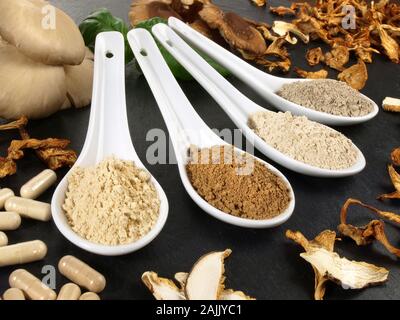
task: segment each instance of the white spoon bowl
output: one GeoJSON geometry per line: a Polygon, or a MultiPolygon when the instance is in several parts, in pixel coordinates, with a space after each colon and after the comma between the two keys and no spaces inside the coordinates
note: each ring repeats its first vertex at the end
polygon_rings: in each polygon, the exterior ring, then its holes
{"type": "MultiPolygon", "coordinates": [[[[207,126],[194,109],[180,87],[163,58],[151,34],[144,29],[134,29],[128,33],[128,39],[132,49],[154,95],[167,126],[177,160],[181,180],[188,194],[199,207],[212,216],[220,220],[233,225],[249,228],[268,228],[277,226],[288,220],[292,214],[295,206],[295,198],[293,190],[289,182],[281,172],[261,159],[255,158],[282,179],[288,188],[291,200],[286,210],[279,215],[271,219],[259,220],[254,220],[237,217],[224,212],[212,206],[198,194],[191,184],[187,175],[186,166],[188,162],[188,151],[190,146],[194,145],[200,148],[209,148],[213,146],[225,146],[230,145],[221,139],[207,126]]],[[[245,152],[235,148],[235,152],[245,152]]]]}
{"type": "Polygon", "coordinates": [[[298,105],[279,96],[275,93],[285,84],[300,81],[313,81],[309,79],[282,78],[274,76],[264,72],[252,66],[205,36],[195,30],[177,18],[171,17],[168,21],[169,26],[173,29],[183,38],[189,43],[201,50],[227,69],[233,74],[251,87],[261,96],[273,106],[282,111],[289,111],[296,115],[303,115],[310,119],[327,125],[340,126],[354,125],[368,121],[375,117],[379,113],[379,108],[377,104],[365,95],[362,96],[373,104],[373,110],[367,115],[356,117],[340,116],[318,111],[298,105]]]}
{"type": "Polygon", "coordinates": [[[266,156],[277,163],[293,171],[303,174],[317,177],[334,178],[355,175],[364,169],[366,162],[362,153],[353,143],[353,147],[357,150],[357,156],[356,163],[352,166],[348,168],[337,170],[325,169],[310,165],[294,159],[288,156],[269,145],[254,132],[248,125],[248,120],[251,115],[260,112],[272,112],[256,104],[241,93],[229,82],[214,69],[194,50],[184,41],[169,27],[165,24],[160,23],[153,27],[152,31],[155,36],[166,49],[203,87],[217,102],[249,141],[266,156]]]}
{"type": "Polygon", "coordinates": [[[155,225],[150,232],[138,240],[128,244],[111,246],[94,243],[83,238],[73,231],[66,218],[63,206],[68,185],[68,177],[75,166],[88,167],[96,165],[106,158],[113,156],[119,159],[133,161],[136,166],[147,171],[137,154],[131,141],[126,111],[125,90],[125,80],[124,39],[121,33],[115,32],[106,32],[98,35],[96,41],[94,75],[93,93],[89,124],[85,143],[79,157],[74,166],[62,180],[55,190],[52,200],[51,205],[53,219],[58,229],[66,238],[77,246],[87,251],[101,255],[112,256],[127,254],[136,251],[150,243],[161,231],[166,221],[168,214],[168,200],[162,188],[155,178],[151,176],[151,181],[154,185],[160,200],[159,216],[155,225]]]}

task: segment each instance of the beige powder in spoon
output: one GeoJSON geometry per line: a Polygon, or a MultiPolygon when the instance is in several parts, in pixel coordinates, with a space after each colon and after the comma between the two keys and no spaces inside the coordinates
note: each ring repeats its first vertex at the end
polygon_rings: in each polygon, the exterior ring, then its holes
{"type": "Polygon", "coordinates": [[[121,160],[112,157],[104,160],[96,166],[86,168],[76,167],[68,178],[68,188],[63,208],[70,225],[75,232],[85,239],[95,243],[106,245],[118,245],[132,243],[147,234],[153,227],[158,219],[160,203],[156,189],[150,180],[150,175],[145,171],[135,166],[133,162],[121,160]]]}
{"type": "Polygon", "coordinates": [[[251,129],[268,144],[288,156],[294,159],[313,166],[325,169],[336,170],[345,169],[354,165],[357,161],[358,153],[351,141],[342,134],[331,128],[310,120],[303,116],[294,116],[289,112],[284,113],[280,112],[258,112],[250,116],[248,123],[251,129]]]}

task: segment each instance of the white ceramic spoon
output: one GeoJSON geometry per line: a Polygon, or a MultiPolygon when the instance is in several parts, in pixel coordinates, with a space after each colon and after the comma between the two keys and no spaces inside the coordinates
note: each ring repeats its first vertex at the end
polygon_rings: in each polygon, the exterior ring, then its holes
{"type": "MultiPolygon", "coordinates": [[[[94,75],[93,93],[89,124],[85,143],[75,166],[85,167],[94,166],[106,158],[113,155],[120,159],[133,161],[137,167],[145,169],[134,148],[131,139],[127,119],[125,93],[125,80],[124,39],[121,33],[115,32],[106,32],[98,35],[96,41],[94,75]]],[[[150,180],[155,186],[161,203],[158,220],[152,230],[138,241],[129,244],[113,246],[102,245],[94,243],[82,238],[72,230],[62,209],[68,184],[67,180],[71,170],[62,180],[56,189],[51,204],[53,219],[60,232],[69,240],[77,246],[93,253],[112,256],[126,254],[138,250],[152,241],[162,229],[168,216],[168,200],[162,188],[153,176],[150,180]]]]}
{"type": "Polygon", "coordinates": [[[271,112],[254,103],[240,92],[213,68],[169,27],[165,24],[160,23],[153,27],[153,33],[161,43],[180,63],[205,89],[218,103],[251,143],[264,154],[272,160],[289,169],[299,173],[312,176],[333,178],[338,177],[350,176],[362,171],[366,164],[365,158],[360,150],[353,144],[358,153],[357,162],[349,168],[337,170],[332,170],[316,167],[296,160],[286,155],[269,145],[254,132],[247,124],[249,118],[251,114],[259,112],[271,112]]]}
{"type": "MultiPolygon", "coordinates": [[[[259,159],[256,159],[264,164],[284,181],[290,191],[291,200],[287,209],[278,216],[267,220],[251,220],[233,216],[215,208],[203,199],[194,189],[188,178],[186,170],[186,166],[188,159],[188,149],[192,144],[201,148],[208,148],[218,145],[228,145],[213,132],[204,122],[196,112],[179,86],[163,58],[153,38],[149,32],[144,29],[134,29],[128,33],[128,39],[137,60],[144,74],[155,97],[168,129],[176,157],[181,179],[185,188],[192,199],[196,203],[206,212],[218,219],[231,224],[243,227],[254,228],[264,228],[273,227],[283,223],[290,217],[294,209],[295,203],[295,198],[291,185],[283,174],[267,163],[259,159]]],[[[236,149],[237,152],[243,153],[243,150],[236,149]]]]}
{"type": "Polygon", "coordinates": [[[373,118],[378,114],[379,108],[376,103],[364,95],[365,98],[372,102],[374,107],[371,113],[364,116],[356,117],[348,117],[335,115],[310,109],[291,102],[275,94],[283,85],[297,81],[313,81],[308,79],[293,79],[276,77],[257,69],[206,37],[178,19],[172,17],[168,20],[169,26],[173,29],[188,42],[208,55],[227,69],[231,71],[235,76],[243,81],[253,88],[257,93],[278,109],[284,111],[289,111],[297,115],[303,115],[312,120],[329,125],[339,126],[348,125],[352,125],[368,121],[373,118]]]}

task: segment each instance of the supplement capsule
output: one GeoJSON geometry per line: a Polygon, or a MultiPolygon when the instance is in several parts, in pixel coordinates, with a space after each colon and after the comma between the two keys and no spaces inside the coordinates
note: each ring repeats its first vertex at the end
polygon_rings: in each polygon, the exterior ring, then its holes
{"type": "Polygon", "coordinates": [[[20,192],[21,197],[29,199],[35,199],[43,193],[52,185],[56,182],[57,178],[56,173],[50,169],[46,169],[33,178],[27,182],[21,187],[20,192]]]}
{"type": "Polygon", "coordinates": [[[20,215],[14,212],[0,212],[0,230],[6,231],[7,230],[14,230],[18,229],[21,224],[21,219],[20,215]]]}
{"type": "Polygon", "coordinates": [[[80,296],[81,296],[81,292],[80,287],[73,283],[67,283],[61,288],[57,298],[57,300],[79,300],[80,296]]]}
{"type": "Polygon", "coordinates": [[[51,289],[44,284],[37,278],[33,275],[27,271],[23,269],[18,269],[11,273],[9,280],[10,287],[15,288],[22,290],[30,299],[35,300],[56,300],[56,293],[51,289]]]}
{"type": "Polygon", "coordinates": [[[87,292],[83,294],[82,294],[79,299],[80,300],[101,300],[99,296],[95,293],[91,292],[87,292]]]}
{"type": "Polygon", "coordinates": [[[15,195],[13,191],[11,189],[7,188],[2,188],[4,189],[0,189],[0,209],[3,209],[4,207],[4,205],[7,199],[14,196],[15,195]]]}
{"type": "Polygon", "coordinates": [[[6,234],[5,233],[0,231],[0,247],[7,246],[8,242],[8,238],[6,234]]]}
{"type": "Polygon", "coordinates": [[[30,199],[23,198],[14,196],[8,199],[5,204],[5,207],[7,211],[17,212],[19,214],[23,217],[43,221],[49,221],[51,218],[51,208],[50,204],[30,199]]]}
{"type": "Polygon", "coordinates": [[[47,252],[47,247],[45,243],[39,240],[35,240],[33,241],[25,242],[7,246],[0,247],[0,267],[21,264],[28,263],[40,260],[46,256],[47,252]]]}
{"type": "Polygon", "coordinates": [[[59,262],[58,267],[60,273],[70,280],[78,285],[87,289],[93,292],[98,293],[102,291],[105,287],[106,283],[104,276],[85,263],[78,259],[72,256],[68,255],[63,257],[59,262]]]}
{"type": "Polygon", "coordinates": [[[14,300],[12,301],[21,300],[25,300],[25,297],[23,291],[17,288],[10,288],[4,292],[3,297],[4,300],[14,300]]]}

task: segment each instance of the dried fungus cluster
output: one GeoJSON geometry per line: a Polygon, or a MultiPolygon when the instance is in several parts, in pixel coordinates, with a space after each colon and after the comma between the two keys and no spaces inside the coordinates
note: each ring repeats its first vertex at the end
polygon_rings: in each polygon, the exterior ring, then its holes
{"type": "MultiPolygon", "coordinates": [[[[298,68],[294,69],[300,76],[308,78],[325,78],[329,76],[325,66],[339,71],[338,79],[346,82],[354,88],[359,90],[363,88],[368,78],[366,63],[372,63],[374,54],[385,54],[393,63],[399,63],[400,19],[400,5],[387,0],[369,3],[359,0],[340,0],[316,1],[313,5],[307,2],[301,3],[294,3],[289,7],[269,7],[272,13],[281,17],[292,18],[292,22],[274,21],[271,27],[265,22],[257,22],[240,16],[232,12],[225,12],[209,0],[133,0],[130,13],[130,19],[133,26],[146,19],[158,16],[164,18],[174,16],[184,21],[206,36],[223,45],[228,45],[239,53],[247,60],[252,61],[265,68],[270,72],[277,71],[288,72],[292,64],[288,50],[288,46],[295,45],[300,40],[307,44],[313,41],[319,41],[325,43],[330,49],[324,53],[321,47],[311,48],[307,54],[307,60],[310,66],[325,65],[316,71],[308,71],[298,68]],[[352,58],[357,59],[356,63],[351,65],[352,58]],[[349,12],[349,6],[355,9],[349,12]]],[[[264,6],[266,1],[252,0],[255,5],[264,6]]]]}
{"type": "Polygon", "coordinates": [[[142,275],[142,280],[157,300],[255,300],[242,292],[224,288],[225,278],[225,259],[231,254],[231,250],[228,249],[220,252],[212,252],[201,257],[194,265],[189,273],[179,272],[175,274],[175,279],[177,283],[169,279],[159,277],[156,272],[148,271],[142,275]]]}

